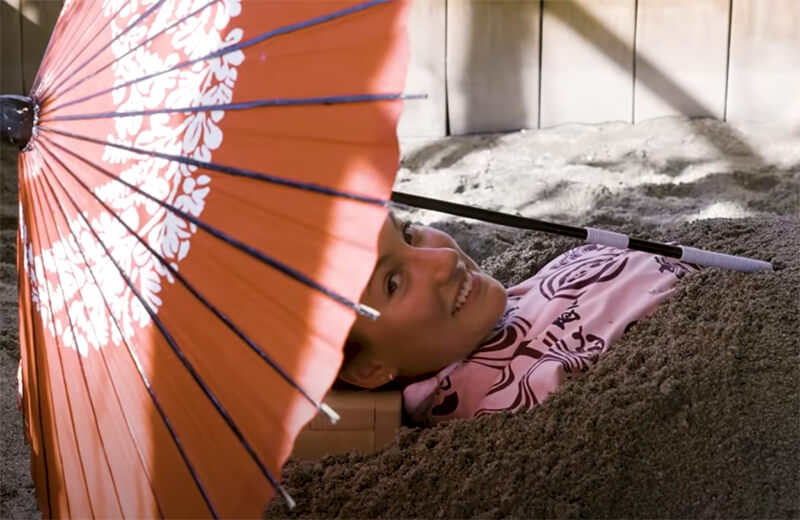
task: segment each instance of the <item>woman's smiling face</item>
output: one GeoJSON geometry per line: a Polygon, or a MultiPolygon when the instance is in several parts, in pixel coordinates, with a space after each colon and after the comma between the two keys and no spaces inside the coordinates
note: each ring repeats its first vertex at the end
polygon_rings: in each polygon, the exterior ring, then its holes
{"type": "Polygon", "coordinates": [[[358,316],[350,335],[363,349],[343,370],[340,376],[345,381],[367,388],[373,388],[388,381],[389,377],[415,378],[438,371],[453,362],[464,358],[485,339],[505,310],[506,294],[502,284],[485,273],[466,255],[449,235],[433,228],[406,224],[390,214],[379,235],[377,264],[360,301],[380,311],[381,315],[375,322],[358,316]]]}

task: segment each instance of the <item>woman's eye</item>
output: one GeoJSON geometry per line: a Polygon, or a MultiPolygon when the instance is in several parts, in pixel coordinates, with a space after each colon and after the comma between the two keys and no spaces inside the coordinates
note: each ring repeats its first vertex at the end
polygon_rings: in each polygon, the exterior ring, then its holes
{"type": "Polygon", "coordinates": [[[409,244],[412,244],[414,236],[413,230],[411,229],[413,225],[409,222],[405,222],[402,228],[402,232],[404,240],[409,244]]]}
{"type": "Polygon", "coordinates": [[[401,280],[401,275],[398,273],[393,273],[389,278],[387,284],[387,290],[389,295],[391,295],[396,291],[401,280]]]}

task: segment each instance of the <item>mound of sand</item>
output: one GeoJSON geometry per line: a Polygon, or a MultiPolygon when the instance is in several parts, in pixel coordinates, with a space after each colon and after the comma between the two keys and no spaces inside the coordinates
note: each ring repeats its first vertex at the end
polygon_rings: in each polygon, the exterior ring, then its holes
{"type": "MultiPolygon", "coordinates": [[[[314,461],[289,461],[283,481],[299,506],[290,514],[278,498],[267,509],[267,516],[308,518],[639,517],[800,518],[800,298],[800,146],[796,137],[775,125],[728,125],[716,121],[667,118],[638,124],[572,125],[542,131],[404,143],[404,159],[396,189],[569,224],[606,227],[653,240],[676,240],[683,244],[773,261],[777,271],[752,275],[709,269],[683,282],[674,297],[625,336],[593,370],[570,382],[538,408],[528,413],[455,422],[430,429],[403,429],[396,442],[375,454],[350,453],[314,461]]],[[[482,266],[508,286],[524,280],[553,257],[579,242],[567,239],[448,219],[434,213],[411,212],[414,219],[448,230],[482,266]]]]}
{"type": "MultiPolygon", "coordinates": [[[[533,132],[405,142],[397,189],[568,224],[604,227],[656,240],[677,240],[683,244],[774,261],[777,271],[750,275],[709,269],[683,281],[675,295],[616,344],[593,370],[571,381],[533,412],[456,422],[429,429],[402,429],[396,441],[375,454],[350,453],[314,461],[289,461],[284,472],[285,484],[299,506],[290,514],[278,499],[268,506],[268,517],[493,517],[508,516],[800,518],[800,298],[800,149],[797,138],[777,125],[729,125],[714,121],[667,118],[638,124],[573,125],[533,132]]],[[[18,361],[15,256],[16,201],[8,163],[4,161],[0,188],[0,401],[3,474],[0,483],[0,518],[28,518],[38,516],[27,467],[28,454],[15,404],[14,372],[18,361]]],[[[578,244],[573,240],[448,219],[438,214],[412,211],[412,218],[447,230],[493,275],[508,285],[524,280],[561,251],[578,244]]]]}
{"type": "MultiPolygon", "coordinates": [[[[751,275],[709,269],[683,282],[676,294],[651,317],[638,323],[590,372],[568,383],[533,411],[451,423],[430,429],[403,429],[396,442],[374,455],[354,453],[311,461],[292,461],[285,467],[285,485],[298,504],[296,512],[290,515],[279,500],[273,501],[267,516],[311,518],[387,518],[548,517],[797,518],[800,514],[800,421],[800,352],[797,290],[800,286],[800,219],[794,216],[710,221],[666,227],[663,232],[699,246],[766,258],[783,267],[774,272],[751,275]]],[[[573,243],[530,236],[484,261],[482,265],[501,280],[522,280],[573,243]]]]}

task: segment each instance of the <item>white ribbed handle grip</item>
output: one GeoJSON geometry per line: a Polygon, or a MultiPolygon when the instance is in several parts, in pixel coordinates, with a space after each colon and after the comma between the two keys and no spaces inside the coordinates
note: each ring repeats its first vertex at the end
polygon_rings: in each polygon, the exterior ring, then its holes
{"type": "Polygon", "coordinates": [[[707,251],[684,246],[680,246],[683,252],[681,260],[687,262],[706,266],[717,267],[744,272],[755,272],[767,270],[772,270],[772,266],[769,262],[742,257],[720,253],[707,251]]]}
{"type": "Polygon", "coordinates": [[[587,234],[586,242],[599,244],[617,248],[620,249],[627,249],[629,244],[629,237],[624,234],[596,228],[586,228],[587,234]]]}

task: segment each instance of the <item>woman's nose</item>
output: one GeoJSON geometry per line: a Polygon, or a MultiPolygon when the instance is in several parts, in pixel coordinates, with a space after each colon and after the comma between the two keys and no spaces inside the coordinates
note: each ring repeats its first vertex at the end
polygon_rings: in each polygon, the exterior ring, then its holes
{"type": "Polygon", "coordinates": [[[460,259],[458,252],[451,248],[424,248],[418,250],[418,268],[428,273],[431,280],[434,284],[443,284],[449,282],[455,273],[457,265],[460,259]]]}

